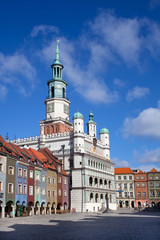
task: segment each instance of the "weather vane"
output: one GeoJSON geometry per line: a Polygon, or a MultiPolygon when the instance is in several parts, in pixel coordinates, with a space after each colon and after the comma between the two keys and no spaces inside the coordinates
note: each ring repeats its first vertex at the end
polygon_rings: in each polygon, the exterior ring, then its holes
{"type": "Polygon", "coordinates": [[[57,40],[57,44],[59,44],[60,40],[57,40]]]}

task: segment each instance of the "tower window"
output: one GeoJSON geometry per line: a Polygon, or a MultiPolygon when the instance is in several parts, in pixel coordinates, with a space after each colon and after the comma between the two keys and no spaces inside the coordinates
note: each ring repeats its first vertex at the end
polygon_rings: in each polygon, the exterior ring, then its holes
{"type": "Polygon", "coordinates": [[[51,97],[54,98],[54,87],[51,87],[51,97]]]}
{"type": "Polygon", "coordinates": [[[57,68],[57,77],[59,77],[59,68],[57,68]]]}
{"type": "Polygon", "coordinates": [[[61,89],[63,90],[63,98],[65,98],[65,88],[61,89]]]}
{"type": "Polygon", "coordinates": [[[54,78],[56,75],[56,68],[54,68],[54,78]]]}

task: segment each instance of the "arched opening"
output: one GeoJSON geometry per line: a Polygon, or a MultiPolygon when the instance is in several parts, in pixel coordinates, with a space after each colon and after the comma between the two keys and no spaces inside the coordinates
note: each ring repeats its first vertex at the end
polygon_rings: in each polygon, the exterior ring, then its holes
{"type": "Polygon", "coordinates": [[[55,213],[56,209],[56,203],[54,201],[52,204],[52,213],[55,213]]]}
{"type": "Polygon", "coordinates": [[[102,186],[103,182],[101,178],[100,181],[100,186],[102,186]]]}
{"type": "Polygon", "coordinates": [[[40,214],[39,209],[40,211],[39,207],[40,209],[40,204],[38,200],[35,205],[34,212],[35,215],[40,214]]]}
{"type": "Polygon", "coordinates": [[[32,208],[34,206],[33,202],[30,201],[28,204],[28,214],[30,217],[31,214],[31,210],[32,210],[31,206],[32,208]]]}
{"type": "Polygon", "coordinates": [[[138,201],[138,207],[141,207],[141,203],[142,202],[138,201]]]}
{"type": "Polygon", "coordinates": [[[90,193],[90,202],[93,202],[93,193],[90,193]]]}
{"type": "Polygon", "coordinates": [[[108,194],[107,192],[105,195],[106,205],[106,209],[110,208],[109,207],[108,194]]]}
{"type": "Polygon", "coordinates": [[[158,202],[157,205],[158,208],[160,208],[160,202],[158,202]]]}
{"type": "Polygon", "coordinates": [[[42,202],[41,205],[40,210],[40,214],[44,214],[45,212],[45,207],[44,209],[45,202],[42,202]]]}
{"type": "Polygon", "coordinates": [[[12,214],[12,205],[14,204],[13,201],[9,201],[6,203],[5,212],[6,217],[7,216],[11,216],[12,214]]]}
{"type": "Polygon", "coordinates": [[[0,201],[0,219],[2,215],[2,207],[1,206],[3,203],[4,202],[0,201]]]}
{"type": "Polygon", "coordinates": [[[94,181],[95,182],[95,186],[99,185],[98,184],[98,179],[96,177],[94,181]]]}
{"type": "Polygon", "coordinates": [[[63,98],[65,98],[65,88],[62,89],[63,93],[63,98]]]}
{"type": "Polygon", "coordinates": [[[52,98],[56,97],[54,95],[54,87],[51,87],[51,98],[52,98]]]}
{"type": "Polygon", "coordinates": [[[105,189],[107,186],[107,180],[104,180],[105,189]]]}
{"type": "Polygon", "coordinates": [[[50,134],[50,129],[48,125],[47,130],[47,134],[50,134]]]}
{"type": "Polygon", "coordinates": [[[54,126],[52,126],[52,133],[54,133],[54,126]]]}
{"type": "Polygon", "coordinates": [[[110,203],[112,203],[112,195],[110,193],[110,203]]]}
{"type": "Polygon", "coordinates": [[[125,201],[125,207],[129,207],[129,202],[127,201],[125,201]]]}
{"type": "Polygon", "coordinates": [[[59,77],[59,72],[60,74],[59,68],[57,68],[57,77],[59,77]]]}
{"type": "Polygon", "coordinates": [[[131,207],[134,208],[134,201],[131,202],[131,207]]]}
{"type": "Polygon", "coordinates": [[[49,201],[47,204],[46,213],[49,214],[50,214],[51,204],[49,201]]]}
{"type": "Polygon", "coordinates": [[[155,202],[152,202],[151,205],[153,207],[155,207],[155,202]]]}
{"type": "Polygon", "coordinates": [[[95,201],[97,204],[98,200],[98,193],[96,193],[95,196],[95,201]]]}
{"type": "Polygon", "coordinates": [[[57,206],[57,210],[61,210],[61,206],[62,206],[61,202],[58,202],[57,206]]]}
{"type": "Polygon", "coordinates": [[[65,201],[64,206],[64,210],[67,210],[67,203],[65,201]]]}
{"type": "Polygon", "coordinates": [[[124,207],[123,206],[123,203],[120,199],[119,204],[120,208],[124,207]]]}
{"type": "Polygon", "coordinates": [[[91,176],[89,179],[89,186],[92,186],[93,180],[93,178],[91,176]]]}
{"type": "Polygon", "coordinates": [[[111,187],[111,181],[109,179],[109,190],[111,187]]]}

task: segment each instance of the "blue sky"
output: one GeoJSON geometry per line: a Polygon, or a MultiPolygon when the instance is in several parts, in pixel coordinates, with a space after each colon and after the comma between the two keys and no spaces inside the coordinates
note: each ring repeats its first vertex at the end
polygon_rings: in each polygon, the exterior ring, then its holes
{"type": "Polygon", "coordinates": [[[63,77],[67,82],[67,97],[71,100],[70,111],[70,120],[74,114],[78,109],[84,115],[85,123],[87,123],[90,110],[94,112],[94,119],[97,123],[97,134],[102,127],[108,127],[110,134],[111,160],[119,167],[139,168],[147,171],[155,167],[160,170],[160,70],[160,0],[154,0],[120,0],[81,0],[74,1],[70,0],[54,1],[32,1],[6,0],[1,3],[0,14],[0,103],[1,115],[0,134],[5,138],[7,131],[10,139],[39,135],[39,120],[45,119],[45,108],[44,101],[48,94],[47,82],[51,77],[51,64],[54,62],[56,39],[60,39],[60,58],[64,66],[63,77]]]}

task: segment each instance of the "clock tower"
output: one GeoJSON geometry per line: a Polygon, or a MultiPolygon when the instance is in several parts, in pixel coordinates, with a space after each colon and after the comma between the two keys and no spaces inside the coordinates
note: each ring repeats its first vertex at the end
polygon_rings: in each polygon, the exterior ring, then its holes
{"type": "Polygon", "coordinates": [[[59,40],[57,40],[56,53],[54,62],[51,66],[52,70],[52,79],[49,80],[47,84],[48,84],[48,97],[45,101],[46,109],[46,120],[42,121],[40,121],[41,133],[46,135],[49,134],[56,133],[69,132],[73,130],[73,128],[72,124],[69,120],[69,108],[70,102],[66,97],[66,89],[67,85],[66,81],[64,81],[62,77],[62,73],[64,66],[61,64],[59,56],[59,50],[58,43],[59,45],[59,40]]]}

